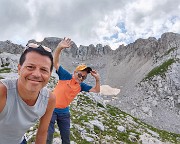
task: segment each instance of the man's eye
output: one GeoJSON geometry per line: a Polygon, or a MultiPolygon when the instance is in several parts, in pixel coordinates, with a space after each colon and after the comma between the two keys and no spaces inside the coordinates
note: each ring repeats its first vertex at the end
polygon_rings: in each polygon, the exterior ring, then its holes
{"type": "Polygon", "coordinates": [[[42,72],[46,73],[50,72],[46,69],[42,69],[41,68],[42,72]]]}
{"type": "Polygon", "coordinates": [[[31,70],[35,67],[31,66],[27,66],[25,67],[29,70],[31,70]]]}

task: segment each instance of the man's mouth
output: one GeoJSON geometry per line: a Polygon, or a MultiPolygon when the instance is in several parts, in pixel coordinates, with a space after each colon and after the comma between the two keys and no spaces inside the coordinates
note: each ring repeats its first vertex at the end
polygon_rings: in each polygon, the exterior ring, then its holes
{"type": "Polygon", "coordinates": [[[30,79],[28,78],[29,81],[35,82],[39,83],[43,81],[42,80],[34,79],[30,79]]]}

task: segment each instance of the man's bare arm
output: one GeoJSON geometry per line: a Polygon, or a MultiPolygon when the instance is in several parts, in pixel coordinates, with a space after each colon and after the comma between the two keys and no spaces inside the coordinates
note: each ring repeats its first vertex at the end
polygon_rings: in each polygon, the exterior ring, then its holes
{"type": "Polygon", "coordinates": [[[54,55],[54,59],[53,63],[54,61],[54,66],[57,71],[59,67],[60,66],[59,61],[60,54],[62,50],[62,49],[67,48],[69,48],[71,45],[71,39],[67,38],[64,38],[58,45],[55,50],[54,55]]]}
{"type": "Polygon", "coordinates": [[[0,114],[2,112],[5,106],[7,97],[7,89],[4,84],[3,85],[0,81],[0,114]]]}
{"type": "Polygon", "coordinates": [[[91,73],[91,75],[95,78],[96,82],[95,86],[89,90],[89,92],[93,92],[98,93],[100,92],[100,77],[98,73],[94,70],[92,70],[91,73]]]}
{"type": "Polygon", "coordinates": [[[47,134],[48,128],[52,115],[53,111],[55,107],[55,97],[51,92],[50,96],[46,112],[42,118],[41,117],[38,129],[36,136],[36,140],[35,144],[46,144],[47,134]]]}

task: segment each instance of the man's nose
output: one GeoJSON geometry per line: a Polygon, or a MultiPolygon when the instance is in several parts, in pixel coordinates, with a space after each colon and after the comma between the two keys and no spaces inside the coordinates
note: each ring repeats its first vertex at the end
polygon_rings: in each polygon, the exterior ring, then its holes
{"type": "Polygon", "coordinates": [[[40,77],[41,76],[41,72],[40,69],[36,68],[33,72],[33,75],[37,77],[40,77]]]}

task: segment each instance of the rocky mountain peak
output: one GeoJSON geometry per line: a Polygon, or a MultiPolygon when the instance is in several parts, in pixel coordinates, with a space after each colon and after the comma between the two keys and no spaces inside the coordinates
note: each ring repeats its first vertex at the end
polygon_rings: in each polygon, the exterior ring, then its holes
{"type": "Polygon", "coordinates": [[[24,49],[25,48],[21,45],[15,44],[8,40],[4,41],[0,41],[0,53],[4,52],[13,53],[11,54],[16,54],[21,53],[24,49]]]}
{"type": "MultiPolygon", "coordinates": [[[[68,56],[72,56],[70,57],[76,58],[82,61],[95,58],[96,57],[102,57],[104,55],[110,54],[112,53],[112,49],[108,45],[104,46],[102,44],[98,44],[95,46],[92,44],[91,44],[88,46],[86,46],[80,45],[78,49],[77,45],[73,42],[72,41],[73,45],[72,43],[72,48],[68,49],[66,49],[62,52],[65,53],[62,55],[68,56]]],[[[58,44],[62,39],[63,38],[51,37],[47,37],[41,42],[37,42],[34,40],[29,40],[28,44],[29,43],[31,42],[44,45],[51,48],[54,52],[54,50],[57,46],[58,44]]]]}
{"type": "Polygon", "coordinates": [[[111,50],[110,46],[104,46],[101,44],[97,44],[95,47],[92,43],[91,45],[87,46],[80,45],[79,50],[78,48],[77,56],[79,59],[83,61],[83,60],[92,59],[97,57],[101,57],[105,55],[112,54],[112,48],[111,50]]]}

